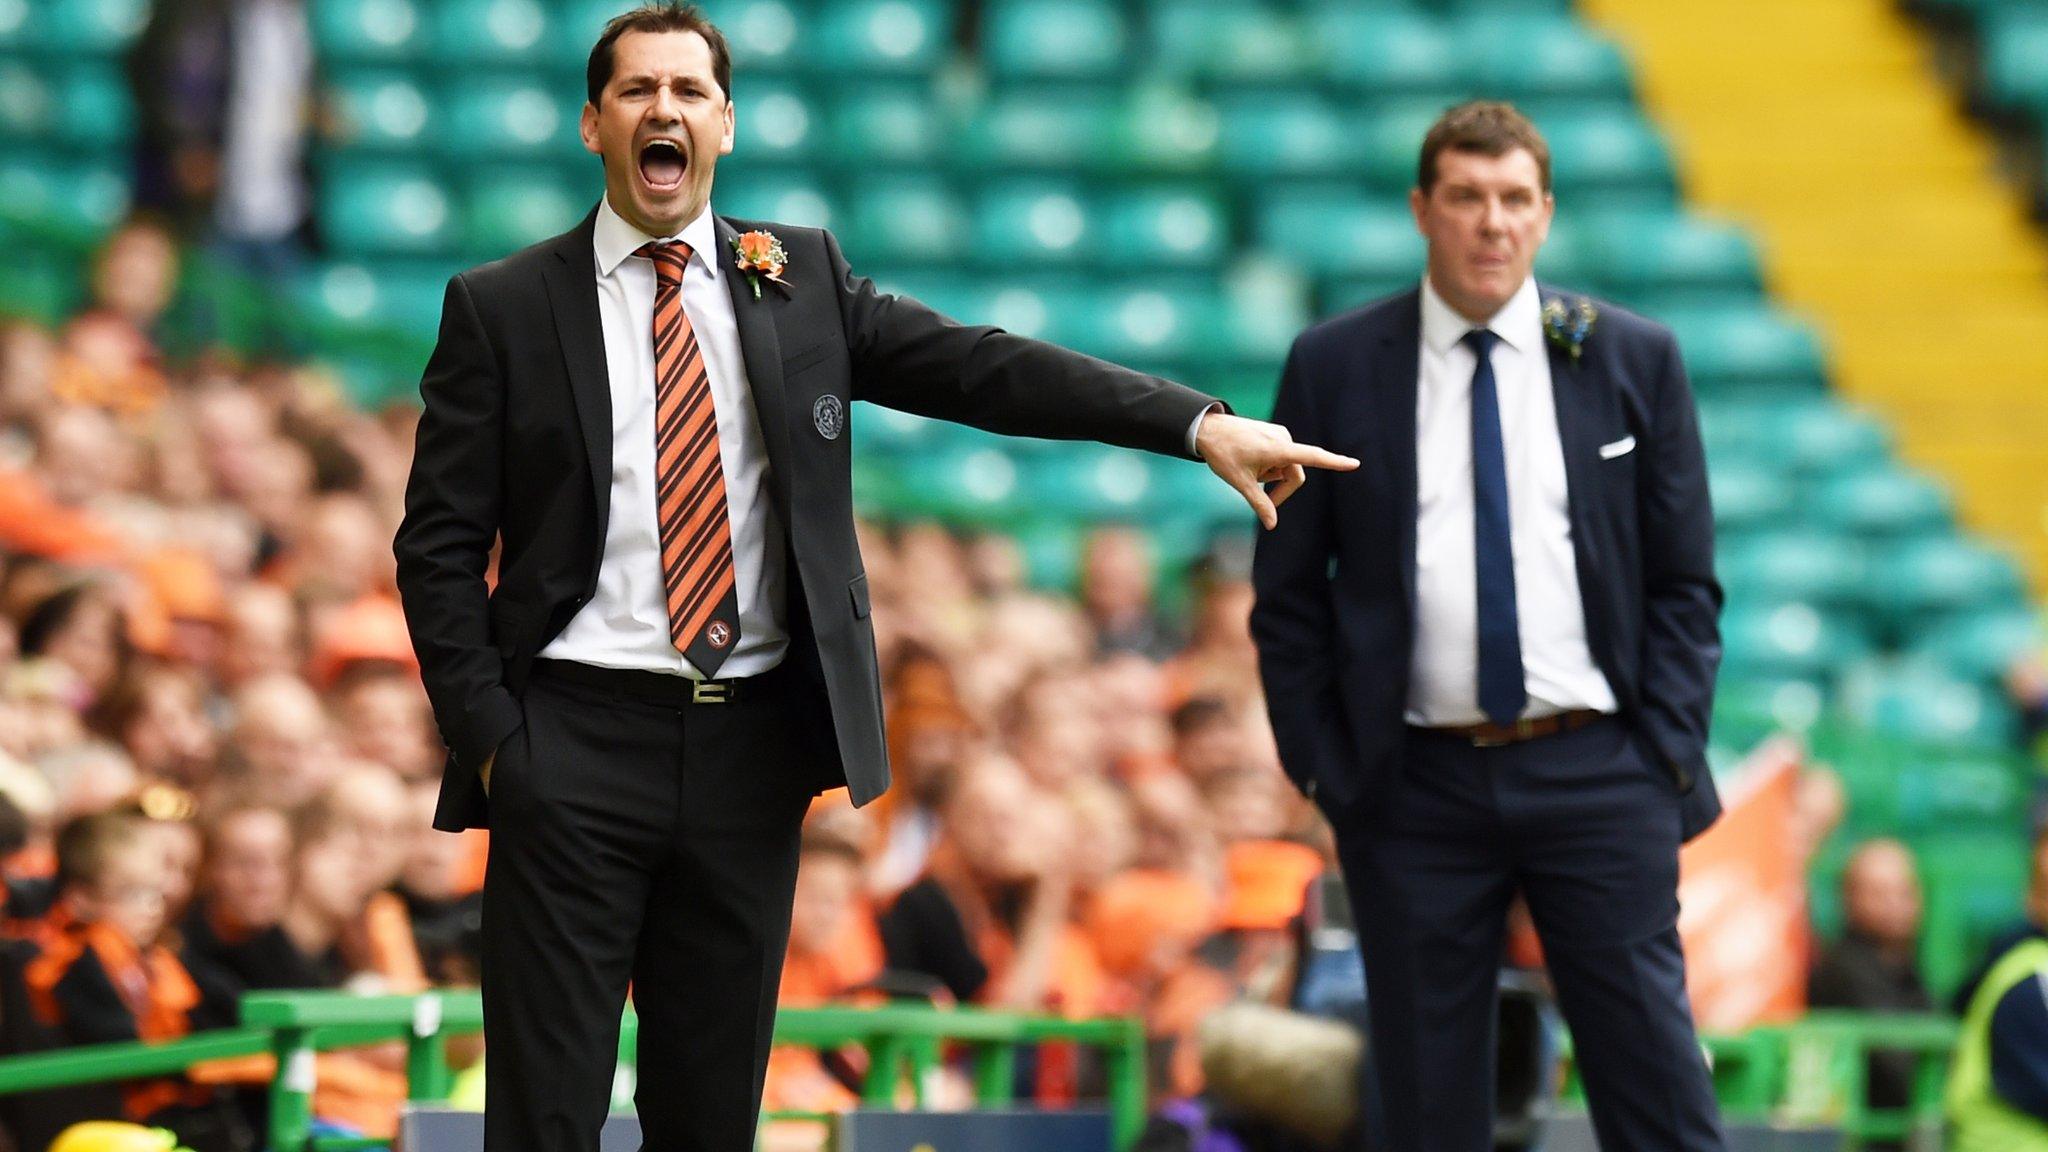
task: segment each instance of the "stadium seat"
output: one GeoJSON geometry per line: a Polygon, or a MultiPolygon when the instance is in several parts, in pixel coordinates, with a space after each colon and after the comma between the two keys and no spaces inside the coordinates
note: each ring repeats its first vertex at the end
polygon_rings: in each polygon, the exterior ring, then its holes
{"type": "Polygon", "coordinates": [[[404,63],[428,57],[429,32],[425,7],[416,0],[312,0],[310,17],[316,57],[324,63],[404,63]]]}
{"type": "MultiPolygon", "coordinates": [[[[6,243],[9,256],[6,274],[0,276],[0,317],[22,318],[53,327],[64,322],[85,297],[84,271],[76,257],[67,251],[24,242],[7,234],[7,229],[0,227],[0,242],[6,243]]],[[[4,194],[7,185],[4,167],[0,169],[0,194],[4,194]]]]}
{"type": "Polygon", "coordinates": [[[1861,546],[1851,538],[1818,534],[1810,530],[1782,528],[1776,531],[1753,532],[1730,538],[1718,551],[1715,567],[1730,600],[1767,601],[1795,600],[1824,605],[1851,604],[1864,576],[1865,558],[1861,546]]]}
{"type": "Polygon", "coordinates": [[[309,323],[327,328],[404,330],[416,337],[432,338],[438,327],[447,283],[454,266],[408,262],[339,261],[316,267],[298,279],[292,290],[299,314],[309,323]]]}
{"type": "Polygon", "coordinates": [[[1025,478],[1037,514],[1056,514],[1078,525],[1101,520],[1141,521],[1158,503],[1153,487],[1156,474],[1142,454],[1090,443],[1059,444],[1057,451],[1035,455],[1027,464],[1025,478]]]}
{"type": "Polygon", "coordinates": [[[1735,293],[1754,295],[1762,289],[1758,257],[1752,237],[1744,229],[1687,215],[1656,211],[1606,213],[1594,210],[1574,214],[1572,220],[1580,258],[1588,269],[1595,270],[1601,287],[1626,301],[1657,295],[1668,305],[1678,293],[1697,291],[1703,295],[1735,293]]]}
{"type": "Polygon", "coordinates": [[[1931,629],[1918,630],[1909,650],[1909,655],[1945,668],[1957,676],[1975,679],[1990,686],[2000,684],[2014,661],[2023,656],[2041,655],[2048,646],[2048,633],[2044,633],[2041,620],[2033,611],[2019,607],[1997,607],[1961,614],[1931,629]]]}
{"type": "Polygon", "coordinates": [[[1371,187],[1387,196],[1397,196],[1405,201],[1406,193],[1417,184],[1420,147],[1428,129],[1454,98],[1442,94],[1431,97],[1408,97],[1389,102],[1376,102],[1363,105],[1351,112],[1352,130],[1357,137],[1358,172],[1371,187]]]}
{"type": "Polygon", "coordinates": [[[944,182],[934,177],[875,177],[856,184],[850,196],[847,224],[837,235],[849,260],[858,268],[896,263],[956,264],[969,249],[970,214],[959,196],[944,182]]]}
{"type": "Polygon", "coordinates": [[[430,32],[434,63],[486,67],[522,67],[544,63],[552,48],[551,38],[560,32],[551,26],[549,9],[539,0],[437,0],[427,9],[431,16],[430,32]]]}
{"type": "Polygon", "coordinates": [[[416,163],[329,164],[318,208],[322,232],[335,252],[351,256],[407,255],[438,255],[447,252],[460,234],[455,205],[447,187],[427,168],[416,163]]]}
{"type": "Polygon", "coordinates": [[[1902,541],[1875,550],[1863,589],[1864,600],[1878,616],[1902,637],[1926,626],[1931,618],[2021,605],[2023,583],[2015,561],[2001,551],[1957,535],[1940,535],[1902,541]]]}
{"type": "Polygon", "coordinates": [[[29,51],[32,46],[31,41],[32,27],[29,0],[0,0],[0,52],[13,53],[29,51]]]}
{"type": "Polygon", "coordinates": [[[1254,232],[1265,252],[1310,274],[1378,282],[1413,284],[1419,282],[1425,247],[1406,204],[1333,187],[1323,190],[1300,189],[1278,192],[1259,205],[1254,232]]]}
{"type": "Polygon", "coordinates": [[[2032,115],[2041,123],[2048,123],[2048,8],[2016,4],[1986,14],[1981,33],[1981,67],[1985,94],[1995,105],[2032,115]]]}
{"type": "Polygon", "coordinates": [[[435,123],[434,98],[410,73],[392,70],[347,70],[338,72],[326,82],[327,101],[334,114],[334,125],[324,141],[330,147],[361,151],[411,153],[425,148],[428,128],[435,123]]]}
{"type": "Polygon", "coordinates": [[[1304,177],[1355,178],[1364,154],[1358,127],[1333,104],[1316,96],[1288,94],[1282,90],[1231,94],[1221,102],[1222,134],[1220,160],[1227,173],[1240,181],[1263,187],[1304,177]]]}
{"type": "Polygon", "coordinates": [[[781,81],[761,81],[746,84],[735,97],[735,155],[752,164],[804,164],[815,158],[823,132],[816,106],[805,90],[781,81]]]}
{"type": "Polygon", "coordinates": [[[1895,464],[1889,463],[1826,480],[1816,491],[1809,505],[1816,519],[1869,540],[1896,539],[1945,532],[1951,523],[1951,502],[1945,487],[1926,475],[1895,464]]]}
{"type": "Polygon", "coordinates": [[[1938,832],[1916,838],[1911,845],[1920,864],[1926,894],[1920,961],[1924,981],[1937,999],[1948,997],[1981,959],[1993,937],[2009,928],[2021,916],[2020,895],[2026,890],[2032,866],[2024,837],[2005,829],[1996,834],[1965,830],[1938,832]]]}
{"type": "Polygon", "coordinates": [[[1841,678],[1835,699],[1846,717],[1877,735],[1934,745],[2005,747],[2011,739],[2011,715],[2001,695],[1971,681],[1956,678],[1937,668],[1910,662],[1871,660],[1850,668],[1841,678]]]}
{"type": "Polygon", "coordinates": [[[808,57],[821,68],[836,74],[927,76],[951,53],[954,8],[937,0],[841,0],[827,6],[814,17],[808,57]]]}
{"type": "Polygon", "coordinates": [[[1799,494],[1781,470],[1754,460],[1715,452],[1710,448],[1708,452],[1710,487],[1716,526],[1731,536],[1730,544],[1734,535],[1781,526],[1796,513],[1799,494]]]}
{"type": "Polygon", "coordinates": [[[1463,84],[1471,65],[1455,37],[1438,21],[1422,13],[1399,7],[1370,7],[1334,4],[1322,8],[1309,18],[1309,35],[1322,51],[1325,81],[1370,96],[1432,93],[1463,84]]]}
{"type": "MultiPolygon", "coordinates": [[[[745,91],[745,80],[759,75],[796,71],[803,58],[806,29],[816,18],[809,8],[782,0],[707,0],[703,9],[727,37],[735,75],[734,90],[745,91]]],[[[594,36],[582,41],[586,47],[594,41],[594,36]]]]}
{"type": "Polygon", "coordinates": [[[53,133],[59,111],[57,90],[52,78],[24,57],[0,57],[0,141],[37,141],[46,139],[53,133]]]}
{"type": "Polygon", "coordinates": [[[1198,187],[1156,187],[1116,193],[1102,201],[1093,257],[1107,268],[1126,270],[1153,268],[1214,268],[1230,254],[1231,235],[1225,206],[1198,187]]]}
{"type": "MultiPolygon", "coordinates": [[[[150,0],[29,0],[28,7],[33,10],[26,21],[27,45],[51,57],[61,58],[81,55],[114,56],[126,49],[145,26],[150,12],[150,0]]],[[[6,44],[5,30],[0,28],[0,45],[6,44]]]]}
{"type": "Polygon", "coordinates": [[[565,179],[522,168],[486,173],[467,182],[464,218],[464,251],[477,260],[496,259],[571,228],[592,208],[596,196],[590,189],[565,179]]]}
{"type": "Polygon", "coordinates": [[[583,156],[578,129],[582,100],[540,75],[511,74],[488,79],[466,80],[447,86],[439,101],[440,114],[432,130],[437,158],[463,166],[477,161],[492,162],[522,161],[543,163],[583,156]]]}
{"type": "Polygon", "coordinates": [[[991,269],[1076,266],[1089,260],[1093,225],[1090,200],[1072,183],[1040,180],[1003,181],[985,187],[976,198],[971,224],[974,236],[972,257],[991,269]]]}
{"type": "Polygon", "coordinates": [[[824,110],[825,119],[822,155],[834,164],[857,173],[882,169],[898,171],[908,168],[937,168],[947,160],[946,126],[938,108],[938,95],[927,85],[912,82],[837,87],[824,110]]]}
{"type": "Polygon", "coordinates": [[[997,81],[1113,80],[1128,66],[1131,36],[1121,7],[1106,0],[999,0],[987,7],[983,20],[982,59],[990,76],[997,81]]]}
{"type": "Polygon", "coordinates": [[[60,142],[69,149],[118,151],[132,143],[136,114],[130,85],[115,63],[102,61],[80,61],[61,73],[56,87],[58,106],[55,128],[60,142]]]}
{"type": "Polygon", "coordinates": [[[1780,395],[1818,392],[1823,386],[1825,367],[1821,344],[1812,329],[1789,315],[1768,306],[1666,307],[1645,303],[1643,312],[1671,326],[1677,335],[1687,369],[1696,390],[1701,396],[1780,395]]]}
{"type": "Polygon", "coordinates": [[[1227,355],[1228,332],[1222,331],[1215,299],[1197,283],[1147,282],[1104,288],[1090,294],[1081,309],[1058,317],[1058,331],[1077,348],[1116,362],[1174,366],[1196,359],[1227,355]]]}
{"type": "Polygon", "coordinates": [[[1553,151],[1553,180],[1561,204],[1658,205],[1670,204],[1676,196],[1676,180],[1669,149],[1662,136],[1637,112],[1619,113],[1596,104],[1580,110],[1564,110],[1541,116],[1538,121],[1553,151]]]}
{"type": "Polygon", "coordinates": [[[1314,80],[1320,70],[1316,53],[1291,13],[1276,8],[1215,0],[1154,0],[1149,13],[1153,64],[1165,74],[1220,85],[1283,83],[1314,80]]]}
{"type": "Polygon", "coordinates": [[[1774,411],[1772,450],[1782,451],[1796,471],[1805,477],[1824,478],[1878,467],[1891,456],[1892,438],[1889,428],[1867,412],[1833,400],[1797,404],[1774,411]]]}
{"type": "Polygon", "coordinates": [[[722,172],[716,180],[716,210],[723,215],[809,227],[831,228],[835,226],[839,206],[821,185],[800,171],[775,172],[752,165],[737,166],[730,179],[722,172]]]}
{"type": "Polygon", "coordinates": [[[32,148],[11,148],[0,153],[0,223],[18,225],[35,234],[75,245],[96,242],[126,215],[131,200],[126,161],[107,162],[73,159],[32,148]]]}
{"type": "Polygon", "coordinates": [[[1729,675],[1761,674],[1817,679],[1824,678],[1846,662],[1869,655],[1871,643],[1845,616],[1802,601],[1754,604],[1730,603],[1721,622],[1725,667],[1729,675]]]}
{"type": "Polygon", "coordinates": [[[1013,88],[998,94],[970,117],[962,133],[959,160],[964,170],[1056,170],[1070,173],[1092,167],[1098,158],[1113,151],[1118,144],[1119,108],[1114,98],[1104,93],[1013,88]]]}
{"type": "Polygon", "coordinates": [[[1472,62],[1472,80],[1482,91],[1519,101],[1550,98],[1599,99],[1627,98],[1631,85],[1629,65],[1617,47],[1574,18],[1529,12],[1504,14],[1496,10],[1473,12],[1451,26],[1460,56],[1472,62]]]}

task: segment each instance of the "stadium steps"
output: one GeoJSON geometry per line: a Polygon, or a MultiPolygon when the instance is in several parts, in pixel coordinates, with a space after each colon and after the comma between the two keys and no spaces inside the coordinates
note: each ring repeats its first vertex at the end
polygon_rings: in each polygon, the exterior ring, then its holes
{"type": "Polygon", "coordinates": [[[1884,4],[1815,0],[1731,0],[1714,6],[1637,0],[1584,0],[1585,14],[1635,54],[1645,102],[1675,139],[1692,204],[1750,223],[1761,240],[1774,295],[1815,319],[1828,335],[1838,388],[1888,417],[1899,430],[1902,455],[1953,480],[1964,523],[2002,538],[2022,555],[2037,590],[2048,589],[2048,388],[2048,246],[1995,175],[1994,145],[1952,108],[1911,25],[1884,4]]]}

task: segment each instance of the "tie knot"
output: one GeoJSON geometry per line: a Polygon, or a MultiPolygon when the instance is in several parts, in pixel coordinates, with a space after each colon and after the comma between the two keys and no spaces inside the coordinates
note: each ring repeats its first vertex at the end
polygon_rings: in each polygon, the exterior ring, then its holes
{"type": "Polygon", "coordinates": [[[1478,328],[1467,332],[1461,341],[1482,358],[1487,357],[1500,338],[1496,334],[1485,328],[1478,328]]]}
{"type": "Polygon", "coordinates": [[[641,245],[633,254],[649,259],[653,263],[659,281],[680,282],[692,252],[691,246],[681,241],[652,241],[641,245]]]}

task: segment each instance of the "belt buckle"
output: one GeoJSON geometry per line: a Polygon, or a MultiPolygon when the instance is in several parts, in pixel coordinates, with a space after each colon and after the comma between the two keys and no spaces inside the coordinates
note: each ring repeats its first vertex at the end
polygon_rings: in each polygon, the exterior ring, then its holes
{"type": "Polygon", "coordinates": [[[1528,718],[1519,718],[1511,725],[1487,725],[1501,734],[1491,735],[1475,732],[1470,738],[1473,747],[1489,748],[1506,746],[1531,739],[1535,733],[1534,729],[1535,721],[1528,718]]]}
{"type": "Polygon", "coordinates": [[[729,703],[731,699],[728,683],[704,680],[692,681],[691,700],[692,704],[722,704],[729,703]]]}

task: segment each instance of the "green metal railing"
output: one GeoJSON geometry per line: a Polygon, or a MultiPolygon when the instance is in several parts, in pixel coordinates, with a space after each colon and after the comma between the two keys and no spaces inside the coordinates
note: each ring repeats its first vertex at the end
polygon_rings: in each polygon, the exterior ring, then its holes
{"type": "MultiPolygon", "coordinates": [[[[481,997],[471,991],[371,997],[325,992],[252,994],[242,1001],[243,1026],[158,1044],[120,1043],[0,1058],[0,1095],[138,1077],[180,1074],[204,1062],[270,1052],[278,1061],[270,1089],[270,1124],[267,1146],[273,1152],[345,1152],[385,1146],[384,1140],[312,1136],[312,1100],[317,1081],[315,1061],[318,1052],[403,1040],[406,1046],[408,1098],[419,1102],[445,1100],[452,1083],[444,1040],[482,1030],[481,997]]],[[[1107,1095],[1118,1148],[1129,1148],[1144,1125],[1147,1101],[1144,1032],[1137,1019],[1068,1020],[916,1006],[874,1008],[791,1008],[777,1014],[775,1041],[823,1049],[860,1046],[869,1054],[861,1098],[868,1106],[891,1107],[907,1072],[911,1098],[922,1107],[948,1045],[970,1049],[977,1102],[987,1108],[1011,1104],[1019,1045],[1064,1042],[1100,1049],[1108,1072],[1107,1095]]],[[[622,1021],[620,1052],[629,1061],[637,1038],[636,1021],[629,1012],[622,1021]]],[[[787,1113],[780,1116],[818,1118],[816,1113],[787,1113]]]]}

